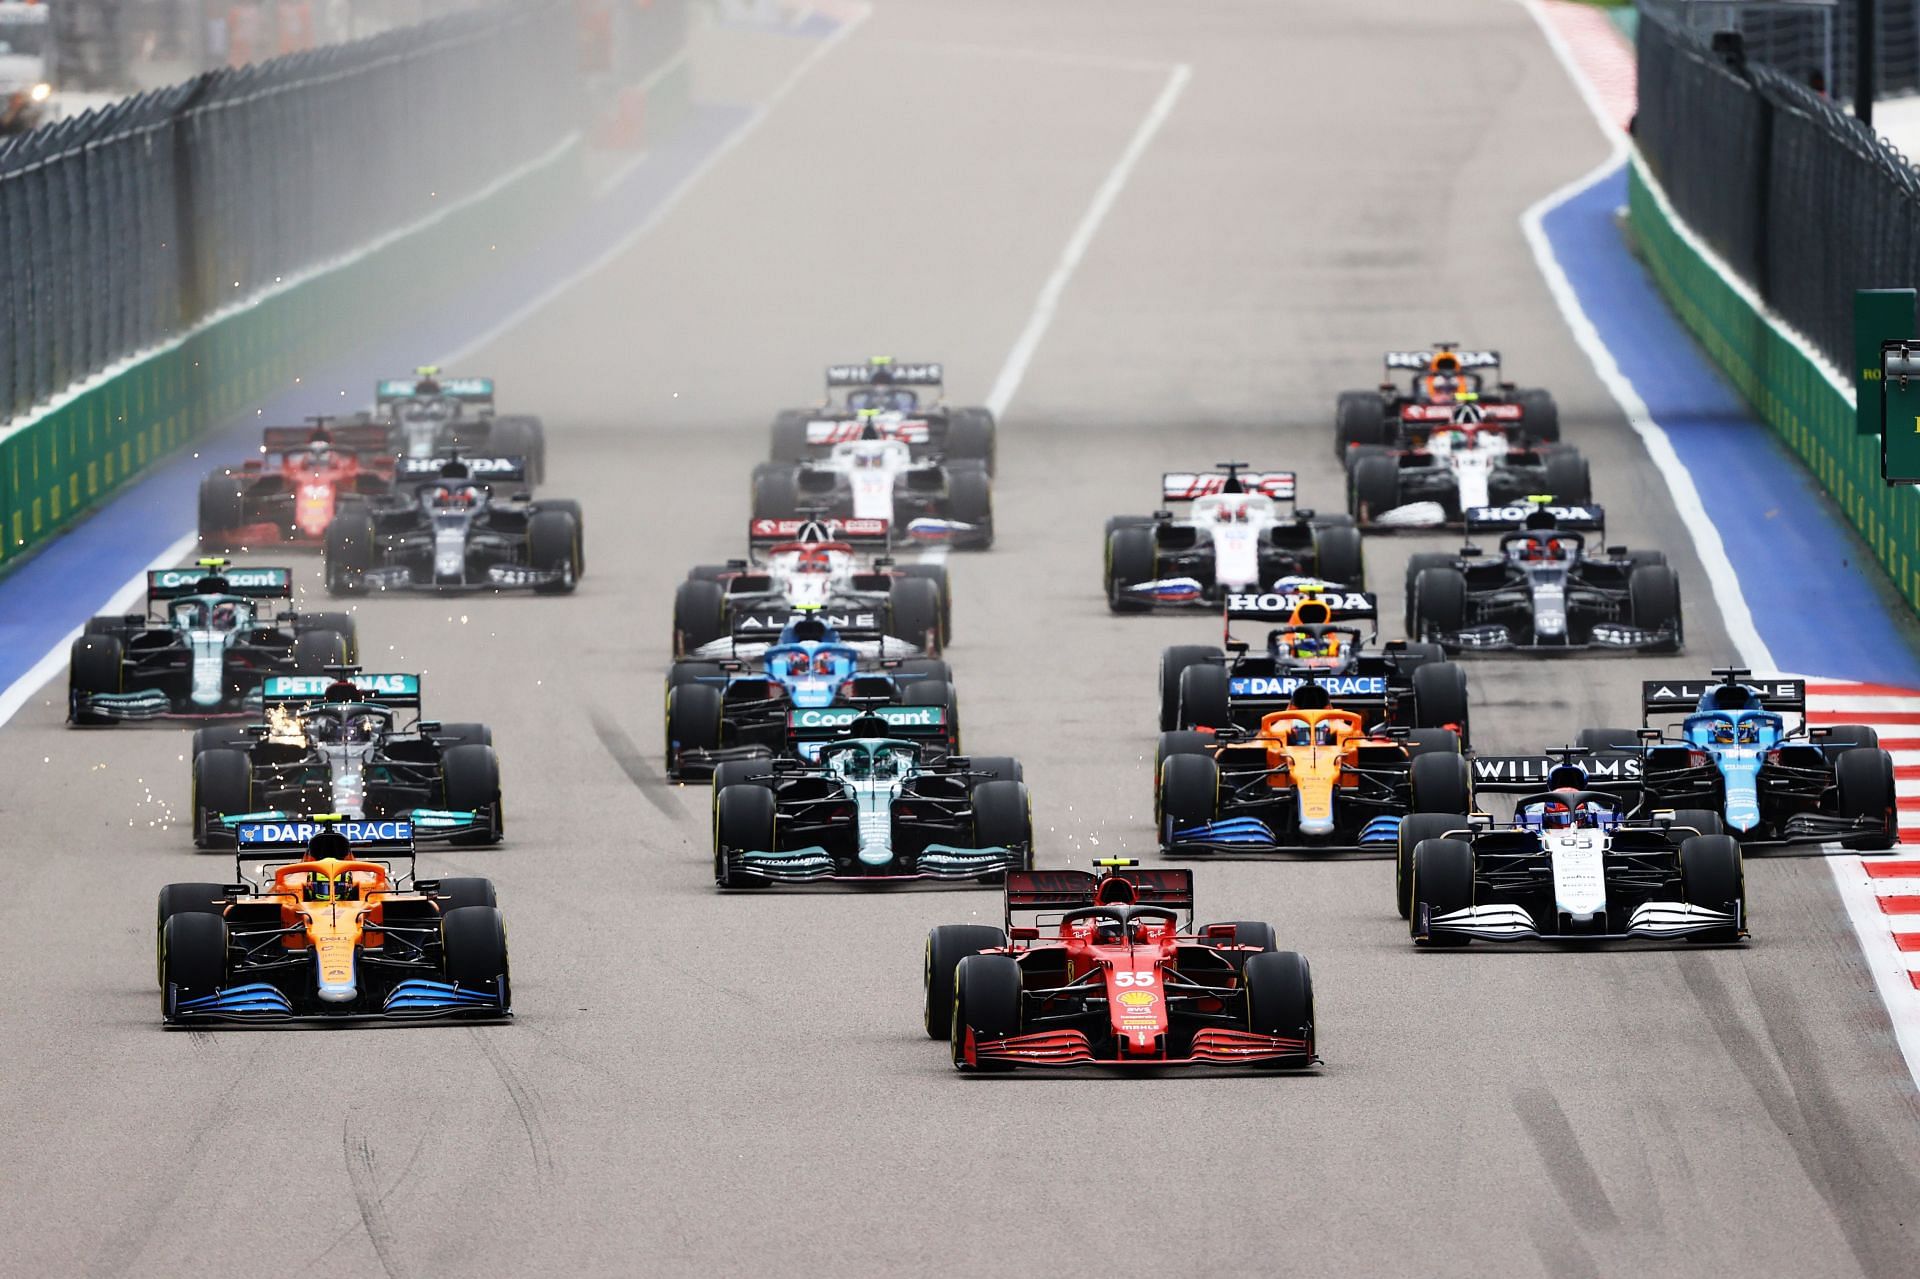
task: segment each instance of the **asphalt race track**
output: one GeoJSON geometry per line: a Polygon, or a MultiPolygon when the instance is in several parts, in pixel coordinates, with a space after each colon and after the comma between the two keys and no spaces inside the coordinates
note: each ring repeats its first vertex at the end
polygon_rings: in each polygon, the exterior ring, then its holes
{"type": "MultiPolygon", "coordinates": [[[[9,1168],[0,1274],[140,1275],[321,1270],[344,1275],[1059,1273],[1486,1274],[1910,1273],[1920,1236],[1917,1102],[1825,867],[1810,857],[1750,861],[1751,946],[1415,952],[1391,904],[1391,863],[1369,859],[1201,864],[1202,918],[1267,918],[1314,963],[1323,1069],[1309,1076],[959,1078],[919,1030],[921,941],[930,924],[997,918],[997,892],[717,894],[710,873],[707,790],[663,781],[661,703],[673,587],[690,564],[740,553],[750,469],[774,408],[811,398],[823,363],[880,352],[945,361],[961,402],[985,398],[1089,203],[1181,63],[1192,77],[1093,238],[1002,420],[994,550],[953,559],[957,672],[970,748],[1024,758],[1046,865],[1149,848],[1155,659],[1164,644],[1213,638],[1213,617],[1112,618],[1098,590],[1103,517],[1152,507],[1159,471],[1234,459],[1300,470],[1302,503],[1342,503],[1329,432],[1335,392],[1376,381],[1380,349],[1447,338],[1501,347],[1518,379],[1556,390],[1568,439],[1586,450],[1613,540],[1668,549],[1686,589],[1689,653],[1678,661],[1478,662],[1474,730],[1483,750],[1554,745],[1578,725],[1631,721],[1640,678],[1701,672],[1734,657],[1682,528],[1642,450],[1560,321],[1516,225],[1525,206],[1595,164],[1606,146],[1523,7],[1500,0],[1351,0],[1335,5],[885,0],[632,249],[467,362],[553,431],[548,491],[585,503],[591,571],[573,598],[386,598],[359,606],[366,663],[421,672],[434,717],[491,721],[504,759],[510,841],[422,863],[495,878],[512,936],[517,1019],[511,1026],[163,1033],[153,981],[152,899],[160,883],[229,873],[189,848],[184,732],[66,730],[59,680],[0,732],[10,852],[0,866],[0,1163],[9,1168]]],[[[1368,538],[1368,572],[1395,635],[1404,556],[1446,537],[1368,538]]],[[[798,62],[806,43],[769,36],[766,60],[798,62]]]]}

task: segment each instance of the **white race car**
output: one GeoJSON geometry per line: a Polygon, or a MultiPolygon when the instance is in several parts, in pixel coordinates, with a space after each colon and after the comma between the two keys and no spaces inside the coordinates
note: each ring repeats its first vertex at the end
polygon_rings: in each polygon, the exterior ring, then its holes
{"type": "Polygon", "coordinates": [[[1438,427],[1412,447],[1398,451],[1382,446],[1355,446],[1347,454],[1349,509],[1361,526],[1381,528],[1459,526],[1467,509],[1516,504],[1537,495],[1570,505],[1592,501],[1587,462],[1574,448],[1562,445],[1537,445],[1512,437],[1502,425],[1475,416],[1476,405],[1457,406],[1452,423],[1438,427]]]}
{"type": "Polygon", "coordinates": [[[888,412],[868,409],[859,413],[860,437],[835,443],[828,455],[795,463],[769,462],[757,466],[753,478],[754,519],[792,519],[806,514],[889,522],[913,541],[950,543],[960,548],[985,549],[993,540],[991,481],[984,462],[977,459],[946,460],[937,456],[916,459],[907,440],[887,436],[888,412]]]}

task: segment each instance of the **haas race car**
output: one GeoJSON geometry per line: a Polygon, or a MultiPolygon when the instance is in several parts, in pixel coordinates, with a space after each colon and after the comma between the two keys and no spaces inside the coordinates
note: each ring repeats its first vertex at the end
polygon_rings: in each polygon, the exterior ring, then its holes
{"type": "Polygon", "coordinates": [[[826,372],[827,400],[821,407],[781,410],[772,426],[770,460],[786,464],[827,458],[836,445],[860,438],[864,432],[863,412],[870,412],[877,437],[905,443],[914,462],[942,458],[949,462],[978,461],[992,475],[996,456],[996,423],[991,411],[982,407],[950,407],[941,402],[944,373],[942,364],[902,362],[876,356],[866,363],[829,366],[826,372]],[[832,399],[835,392],[845,392],[839,404],[832,399]]]}
{"type": "Polygon", "coordinates": [[[396,471],[386,429],[376,425],[334,425],[326,418],[313,418],[307,427],[265,429],[258,458],[214,471],[202,483],[199,495],[199,530],[201,546],[211,549],[284,543],[319,547],[342,501],[388,493],[396,471]]]}
{"type": "Polygon", "coordinates": [[[1228,462],[1213,473],[1169,473],[1162,476],[1162,501],[1190,504],[1184,519],[1165,509],[1148,516],[1115,516],[1107,521],[1104,590],[1113,612],[1143,611],[1159,606],[1220,606],[1225,593],[1265,590],[1283,578],[1312,577],[1357,590],[1365,589],[1361,538],[1350,516],[1289,509],[1295,499],[1295,476],[1289,472],[1246,472],[1244,463],[1228,462]]]}
{"type": "Polygon", "coordinates": [[[878,411],[861,410],[852,437],[834,444],[826,456],[797,463],[768,462],[757,465],[752,476],[753,519],[782,520],[808,513],[864,520],[887,520],[914,542],[947,543],[962,549],[986,549],[993,541],[991,479],[984,463],[977,459],[951,459],[932,454],[916,459],[906,441],[884,435],[878,411]]]}
{"type": "Polygon", "coordinates": [[[534,497],[518,487],[527,477],[521,459],[515,457],[401,458],[394,494],[345,505],[327,530],[325,566],[328,591],[336,596],[391,590],[529,589],[542,595],[572,592],[584,570],[583,518],[578,502],[534,497]],[[494,486],[512,486],[505,497],[494,486]]]}
{"type": "Polygon", "coordinates": [[[70,648],[69,721],[77,725],[105,725],[127,720],[219,718],[259,713],[262,680],[277,674],[319,675],[358,656],[355,620],[345,613],[260,612],[262,602],[292,599],[291,571],[286,568],[236,568],[215,557],[188,568],[150,570],[147,575],[147,611],[143,614],[93,617],[70,648]]]}
{"type": "Polygon", "coordinates": [[[1705,942],[1738,942],[1748,935],[1741,848],[1722,831],[1717,815],[1707,810],[1640,810],[1611,787],[1595,789],[1576,758],[1584,752],[1569,746],[1547,771],[1545,786],[1532,782],[1517,799],[1512,822],[1498,824],[1483,814],[1416,814],[1403,825],[1397,879],[1400,909],[1418,946],[1459,946],[1474,940],[1507,941],[1538,938],[1581,942],[1619,938],[1684,939],[1705,942]]]}
{"type": "Polygon", "coordinates": [[[262,684],[263,723],[240,728],[210,727],[196,732],[191,767],[193,828],[196,847],[229,847],[236,827],[323,809],[354,819],[398,819],[410,822],[416,840],[437,839],[466,844],[497,843],[504,830],[498,761],[488,726],[477,723],[442,723],[417,718],[421,703],[419,675],[365,672],[339,666],[324,676],[273,676],[262,684]]]}
{"type": "Polygon", "coordinates": [[[1469,712],[1465,672],[1436,645],[1394,641],[1372,648],[1377,605],[1373,596],[1314,581],[1284,580],[1274,592],[1228,594],[1225,604],[1226,630],[1224,647],[1185,645],[1165,649],[1160,666],[1160,730],[1236,728],[1256,733],[1268,714],[1294,706],[1296,692],[1310,684],[1325,691],[1333,708],[1355,712],[1365,726],[1448,729],[1463,742],[1469,741],[1469,712]],[[1231,634],[1235,620],[1274,622],[1261,651],[1231,634]]]}
{"type": "Polygon", "coordinates": [[[1435,343],[1431,350],[1387,352],[1383,358],[1387,378],[1375,389],[1345,391],[1338,396],[1335,419],[1335,456],[1344,460],[1355,447],[1382,446],[1399,449],[1453,421],[1452,409],[1461,404],[1478,404],[1485,420],[1538,443],[1556,443],[1561,439],[1557,407],[1550,392],[1543,389],[1522,389],[1499,378],[1501,362],[1498,351],[1460,349],[1456,343],[1435,343]],[[1404,385],[1394,380],[1397,375],[1406,378],[1404,385]]]}
{"type": "Polygon", "coordinates": [[[674,653],[682,658],[741,629],[744,619],[769,616],[781,619],[775,630],[798,609],[818,609],[828,615],[873,618],[877,629],[936,656],[950,635],[951,595],[946,566],[933,564],[896,564],[887,554],[890,526],[886,520],[830,519],[752,520],[749,529],[750,558],[694,568],[676,590],[674,606],[674,653]]]}
{"type": "Polygon", "coordinates": [[[1643,682],[1643,725],[1658,717],[1683,717],[1677,733],[1655,728],[1589,728],[1581,730],[1577,744],[1604,760],[1624,762],[1626,779],[1641,795],[1641,810],[1698,808],[1718,814],[1728,833],[1745,845],[1832,843],[1851,849],[1887,849],[1899,840],[1894,765],[1873,728],[1863,725],[1806,726],[1806,688],[1802,679],[1755,679],[1745,669],[1721,668],[1710,681],[1671,680],[1643,682]],[[1785,717],[1791,713],[1802,721],[1790,727],[1785,717]]]}
{"type": "Polygon", "coordinates": [[[806,759],[738,760],[721,764],[713,777],[715,878],[721,888],[758,888],[773,883],[832,881],[881,884],[920,879],[997,880],[1009,871],[1032,867],[1031,804],[1018,762],[1010,758],[946,756],[930,760],[922,743],[898,735],[882,714],[856,714],[840,735],[819,741],[806,759]]]}
{"type": "Polygon", "coordinates": [[[1005,879],[1005,927],[974,924],[936,926],[925,943],[923,1027],[930,1038],[948,1040],[953,1064],[960,1071],[1007,1071],[1015,1068],[1216,1066],[1298,1070],[1318,1063],[1310,966],[1299,953],[1278,949],[1272,925],[1254,920],[1194,925],[1192,872],[1181,868],[1141,868],[1129,859],[1102,859],[1099,875],[1077,870],[1014,870],[1005,879]]]}
{"type": "Polygon", "coordinates": [[[530,415],[500,416],[494,412],[494,380],[480,377],[442,378],[435,366],[421,366],[412,378],[382,380],[376,387],[374,412],[361,420],[379,425],[387,431],[389,452],[404,458],[429,459],[457,453],[521,458],[529,483],[541,483],[545,477],[545,441],[542,419],[530,415]]]}
{"type": "Polygon", "coordinates": [[[502,1019],[512,1015],[505,928],[491,880],[477,877],[418,879],[414,869],[412,830],[406,821],[352,820],[336,813],[308,818],[243,824],[236,828],[236,883],[170,883],[159,892],[156,946],[163,1019],[170,1026],[294,1020],[502,1019]]]}
{"type": "Polygon", "coordinates": [[[1468,533],[1500,533],[1494,554],[1470,543],[1455,553],[1416,553],[1409,558],[1406,579],[1406,633],[1413,638],[1440,644],[1450,652],[1518,651],[1549,654],[1585,650],[1675,652],[1683,645],[1679,580],[1662,552],[1604,545],[1604,513],[1598,505],[1564,506],[1534,500],[1510,506],[1469,509],[1465,520],[1468,533]],[[1587,533],[1601,545],[1589,547],[1587,533]]]}

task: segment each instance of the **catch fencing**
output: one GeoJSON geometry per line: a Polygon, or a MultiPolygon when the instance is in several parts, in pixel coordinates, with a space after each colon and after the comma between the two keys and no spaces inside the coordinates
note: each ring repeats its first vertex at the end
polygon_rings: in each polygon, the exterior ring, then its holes
{"type": "MultiPolygon", "coordinates": [[[[1740,33],[1749,57],[1816,91],[1824,91],[1844,101],[1853,101],[1857,54],[1858,7],[1853,0],[1637,0],[1642,16],[1675,27],[1689,27],[1697,31],[1732,30],[1740,33]]],[[[1875,0],[1875,82],[1881,95],[1920,92],[1920,0],[1875,0]]]]}

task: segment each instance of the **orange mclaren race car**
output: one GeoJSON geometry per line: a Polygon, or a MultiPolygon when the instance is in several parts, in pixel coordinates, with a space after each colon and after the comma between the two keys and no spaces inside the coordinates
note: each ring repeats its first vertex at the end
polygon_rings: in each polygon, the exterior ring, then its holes
{"type": "Polygon", "coordinates": [[[176,883],[162,888],[158,906],[157,960],[166,1024],[305,1019],[451,1017],[497,1019],[511,1015],[506,937],[491,882],[483,877],[419,881],[413,875],[411,830],[405,821],[357,821],[330,816],[239,825],[238,884],[176,883]]]}
{"type": "Polygon", "coordinates": [[[1006,926],[952,925],[933,928],[926,943],[924,1028],[932,1039],[948,1038],[956,1070],[983,1071],[1028,1067],[1208,1065],[1297,1070],[1317,1063],[1311,973],[1304,956],[1278,949],[1271,924],[1239,920],[1194,927],[1192,872],[1183,868],[1139,868],[1129,859],[1099,861],[1100,876],[1077,870],[1011,871],[1006,878],[1006,926]]]}
{"type": "Polygon", "coordinates": [[[1471,811],[1471,778],[1456,735],[1445,729],[1369,729],[1357,713],[1332,707],[1326,690],[1310,683],[1295,690],[1290,706],[1264,715],[1256,732],[1231,729],[1163,732],[1157,753],[1156,810],[1163,852],[1258,852],[1288,850],[1329,851],[1394,846],[1401,819],[1408,813],[1471,811]]]}

